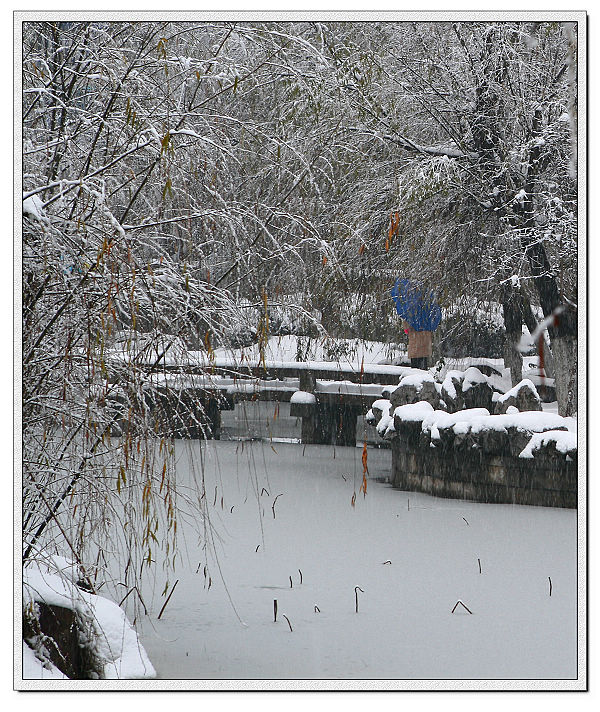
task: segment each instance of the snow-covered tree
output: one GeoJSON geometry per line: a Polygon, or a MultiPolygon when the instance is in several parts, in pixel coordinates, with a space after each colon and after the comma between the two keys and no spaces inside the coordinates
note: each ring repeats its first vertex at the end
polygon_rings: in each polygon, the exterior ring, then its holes
{"type": "Polygon", "coordinates": [[[576,40],[574,27],[566,23],[498,23],[407,23],[372,25],[361,35],[341,40],[330,27],[330,51],[340,93],[344,93],[348,119],[344,128],[355,135],[355,151],[366,159],[356,162],[354,172],[344,184],[343,203],[348,222],[355,226],[354,263],[368,262],[435,286],[443,305],[469,295],[474,305],[493,301],[503,303],[508,332],[505,358],[519,371],[519,355],[515,347],[528,303],[538,305],[547,320],[555,366],[560,412],[569,414],[576,408],[577,198],[574,133],[576,122],[576,40]]]}
{"type": "MultiPolygon", "coordinates": [[[[201,531],[207,514],[202,489],[186,500],[176,488],[170,420],[157,404],[165,393],[147,373],[149,364],[159,371],[165,356],[192,345],[207,351],[252,327],[252,299],[259,308],[279,269],[301,262],[302,250],[319,248],[316,230],[293,196],[312,169],[308,150],[283,134],[276,105],[263,114],[264,98],[290,70],[278,62],[290,38],[273,30],[225,24],[39,22],[23,26],[23,458],[24,562],[34,559],[45,546],[58,546],[82,564],[82,576],[95,585],[109,548],[121,562],[116,566],[126,585],[133,585],[159,545],[175,556],[178,506],[193,509],[201,531]]],[[[203,414],[191,409],[184,420],[206,428],[203,414]]]]}

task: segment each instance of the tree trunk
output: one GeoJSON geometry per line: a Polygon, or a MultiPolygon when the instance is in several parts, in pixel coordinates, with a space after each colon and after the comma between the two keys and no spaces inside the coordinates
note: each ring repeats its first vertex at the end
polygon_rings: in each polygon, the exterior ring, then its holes
{"type": "Polygon", "coordinates": [[[518,294],[514,288],[506,284],[503,290],[502,301],[504,319],[506,335],[506,340],[504,346],[504,363],[505,367],[510,369],[512,386],[517,385],[522,379],[522,367],[523,361],[521,353],[518,347],[522,334],[522,319],[521,303],[518,294]]]}
{"type": "Polygon", "coordinates": [[[578,363],[577,336],[578,337],[576,311],[565,305],[560,295],[556,279],[552,273],[544,246],[539,242],[524,244],[530,267],[539,296],[542,309],[546,318],[553,316],[552,322],[548,327],[555,368],[555,382],[559,415],[572,416],[577,410],[577,367],[578,363]]]}
{"type": "MultiPolygon", "coordinates": [[[[543,362],[545,376],[549,378],[554,378],[555,371],[553,354],[547,343],[545,337],[541,342],[543,353],[539,354],[541,363],[543,362]]],[[[523,315],[523,319],[531,335],[538,328],[538,323],[530,304],[529,300],[524,296],[522,296],[523,315]]],[[[539,343],[538,346],[538,353],[539,351],[539,343]]]]}
{"type": "Polygon", "coordinates": [[[555,367],[555,383],[559,415],[570,416],[577,412],[577,340],[572,338],[555,337],[552,343],[555,367]]]}
{"type": "MultiPolygon", "coordinates": [[[[576,311],[565,303],[560,292],[556,278],[552,270],[545,247],[541,241],[530,237],[526,229],[522,233],[521,239],[538,294],[542,310],[545,318],[553,317],[548,329],[555,368],[555,382],[559,414],[572,416],[577,410],[577,344],[578,328],[576,311]]],[[[534,187],[533,176],[525,187],[527,198],[524,202],[521,215],[523,228],[530,228],[534,226],[534,210],[533,197],[534,187]]],[[[530,159],[533,164],[533,155],[530,159]]]]}

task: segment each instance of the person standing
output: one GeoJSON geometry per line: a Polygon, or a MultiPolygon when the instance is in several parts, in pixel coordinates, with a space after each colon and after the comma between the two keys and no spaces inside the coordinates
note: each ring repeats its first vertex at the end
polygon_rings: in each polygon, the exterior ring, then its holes
{"type": "Polygon", "coordinates": [[[403,320],[404,331],[408,334],[408,356],[412,368],[427,370],[429,359],[432,355],[432,331],[416,331],[407,321],[403,320]]]}

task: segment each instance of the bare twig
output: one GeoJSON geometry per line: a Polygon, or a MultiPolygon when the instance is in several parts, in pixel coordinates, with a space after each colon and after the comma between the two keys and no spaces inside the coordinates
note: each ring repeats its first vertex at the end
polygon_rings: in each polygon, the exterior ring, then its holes
{"type": "Polygon", "coordinates": [[[304,583],[303,582],[303,578],[302,571],[299,569],[298,569],[300,577],[300,584],[304,583]]]}
{"type": "Polygon", "coordinates": [[[358,599],[358,591],[360,591],[364,593],[363,589],[358,586],[356,586],[354,590],[355,590],[355,612],[357,613],[359,612],[358,599]]]}
{"type": "Polygon", "coordinates": [[[552,594],[552,583],[550,575],[548,578],[549,582],[549,596],[553,595],[552,594]]]}
{"type": "Polygon", "coordinates": [[[458,600],[453,608],[451,612],[454,613],[455,610],[459,604],[470,614],[472,614],[472,611],[460,600],[458,600]]]}
{"type": "Polygon", "coordinates": [[[138,586],[134,586],[135,589],[139,599],[144,609],[144,614],[147,615],[148,615],[147,607],[146,606],[141,596],[138,586]]]}
{"type": "Polygon", "coordinates": [[[277,599],[274,599],[273,602],[274,618],[274,622],[277,622],[277,616],[278,604],[277,599]]]}
{"type": "Polygon", "coordinates": [[[141,595],[137,586],[133,586],[128,592],[122,600],[120,601],[119,606],[121,606],[131,593],[134,591],[136,592],[139,599],[144,609],[144,614],[146,615],[148,614],[146,605],[145,604],[141,596],[141,595]]]}
{"type": "Polygon", "coordinates": [[[293,632],[292,626],[288,618],[284,613],[283,616],[286,620],[287,621],[291,632],[293,632]]]}
{"type": "Polygon", "coordinates": [[[157,619],[160,620],[161,617],[177,585],[179,580],[176,580],[176,581],[170,593],[162,607],[159,614],[157,619]]]}
{"type": "Polygon", "coordinates": [[[128,597],[135,589],[135,587],[132,587],[127,593],[124,597],[119,603],[119,607],[122,606],[122,605],[128,597]]]}
{"type": "Polygon", "coordinates": [[[274,520],[276,516],[275,513],[275,505],[277,500],[283,493],[279,494],[275,497],[275,498],[272,505],[272,509],[274,520]]]}

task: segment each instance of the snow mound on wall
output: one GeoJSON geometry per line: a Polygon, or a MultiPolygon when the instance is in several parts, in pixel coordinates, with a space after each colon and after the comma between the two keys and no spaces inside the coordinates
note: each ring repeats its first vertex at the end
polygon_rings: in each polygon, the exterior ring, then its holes
{"type": "Polygon", "coordinates": [[[571,431],[554,430],[541,433],[535,433],[532,437],[527,445],[519,455],[520,458],[529,459],[534,457],[534,453],[553,442],[557,451],[563,454],[570,452],[577,449],[577,435],[571,431]]]}
{"type": "Polygon", "coordinates": [[[451,413],[433,409],[429,403],[420,402],[414,404],[399,406],[394,411],[394,416],[403,422],[421,422],[422,432],[429,432],[432,443],[440,440],[440,430],[452,429],[456,435],[470,433],[476,437],[486,430],[507,433],[511,430],[533,435],[528,444],[520,454],[521,458],[532,458],[537,451],[554,441],[558,452],[566,454],[577,449],[577,427],[575,418],[562,417],[554,413],[539,411],[530,411],[520,412],[511,406],[505,414],[490,415],[486,408],[474,408],[451,413]]]}
{"type": "Polygon", "coordinates": [[[316,404],[316,398],[314,394],[309,392],[301,391],[297,391],[292,394],[290,401],[291,404],[316,404]]]}
{"type": "Polygon", "coordinates": [[[422,430],[430,432],[432,440],[440,440],[439,428],[445,429],[446,428],[455,427],[457,423],[466,422],[473,418],[489,416],[490,414],[488,410],[484,408],[474,408],[451,413],[447,413],[444,411],[436,410],[425,416],[422,422],[422,430]]]}
{"type": "Polygon", "coordinates": [[[102,666],[102,679],[142,679],[155,677],[156,673],[135,631],[120,607],[106,598],[82,591],[73,582],[75,571],[74,565],[70,565],[70,571],[62,564],[68,560],[58,557],[53,557],[60,566],[53,571],[43,564],[34,565],[23,571],[23,606],[40,602],[73,610],[84,623],[86,631],[90,633],[88,644],[92,652],[102,666]]]}
{"type": "Polygon", "coordinates": [[[395,409],[394,413],[400,420],[408,422],[422,421],[422,430],[428,430],[453,428],[456,433],[462,433],[470,431],[475,434],[487,429],[491,430],[504,431],[511,428],[519,430],[539,433],[551,430],[575,431],[573,418],[565,418],[556,414],[540,411],[512,412],[500,415],[491,415],[486,408],[476,408],[464,410],[453,413],[433,409],[430,404],[423,402],[413,404],[400,406],[395,409]]]}
{"type": "Polygon", "coordinates": [[[418,422],[422,421],[435,411],[433,407],[428,401],[420,401],[416,403],[399,406],[394,410],[394,416],[405,422],[418,422]]]}
{"type": "Polygon", "coordinates": [[[424,383],[430,383],[435,384],[435,381],[432,375],[426,371],[419,372],[404,376],[400,381],[398,388],[401,386],[414,386],[418,393],[423,387],[424,383]]]}
{"type": "Polygon", "coordinates": [[[463,393],[465,392],[474,386],[483,383],[489,383],[486,377],[477,367],[470,367],[465,371],[462,385],[462,389],[463,393]]]}
{"type": "Polygon", "coordinates": [[[537,411],[525,411],[527,412],[508,413],[500,415],[491,415],[487,417],[475,417],[468,424],[472,433],[476,434],[484,430],[495,430],[500,431],[512,428],[525,432],[541,432],[552,429],[568,428],[568,425],[563,417],[552,413],[537,411]]]}

